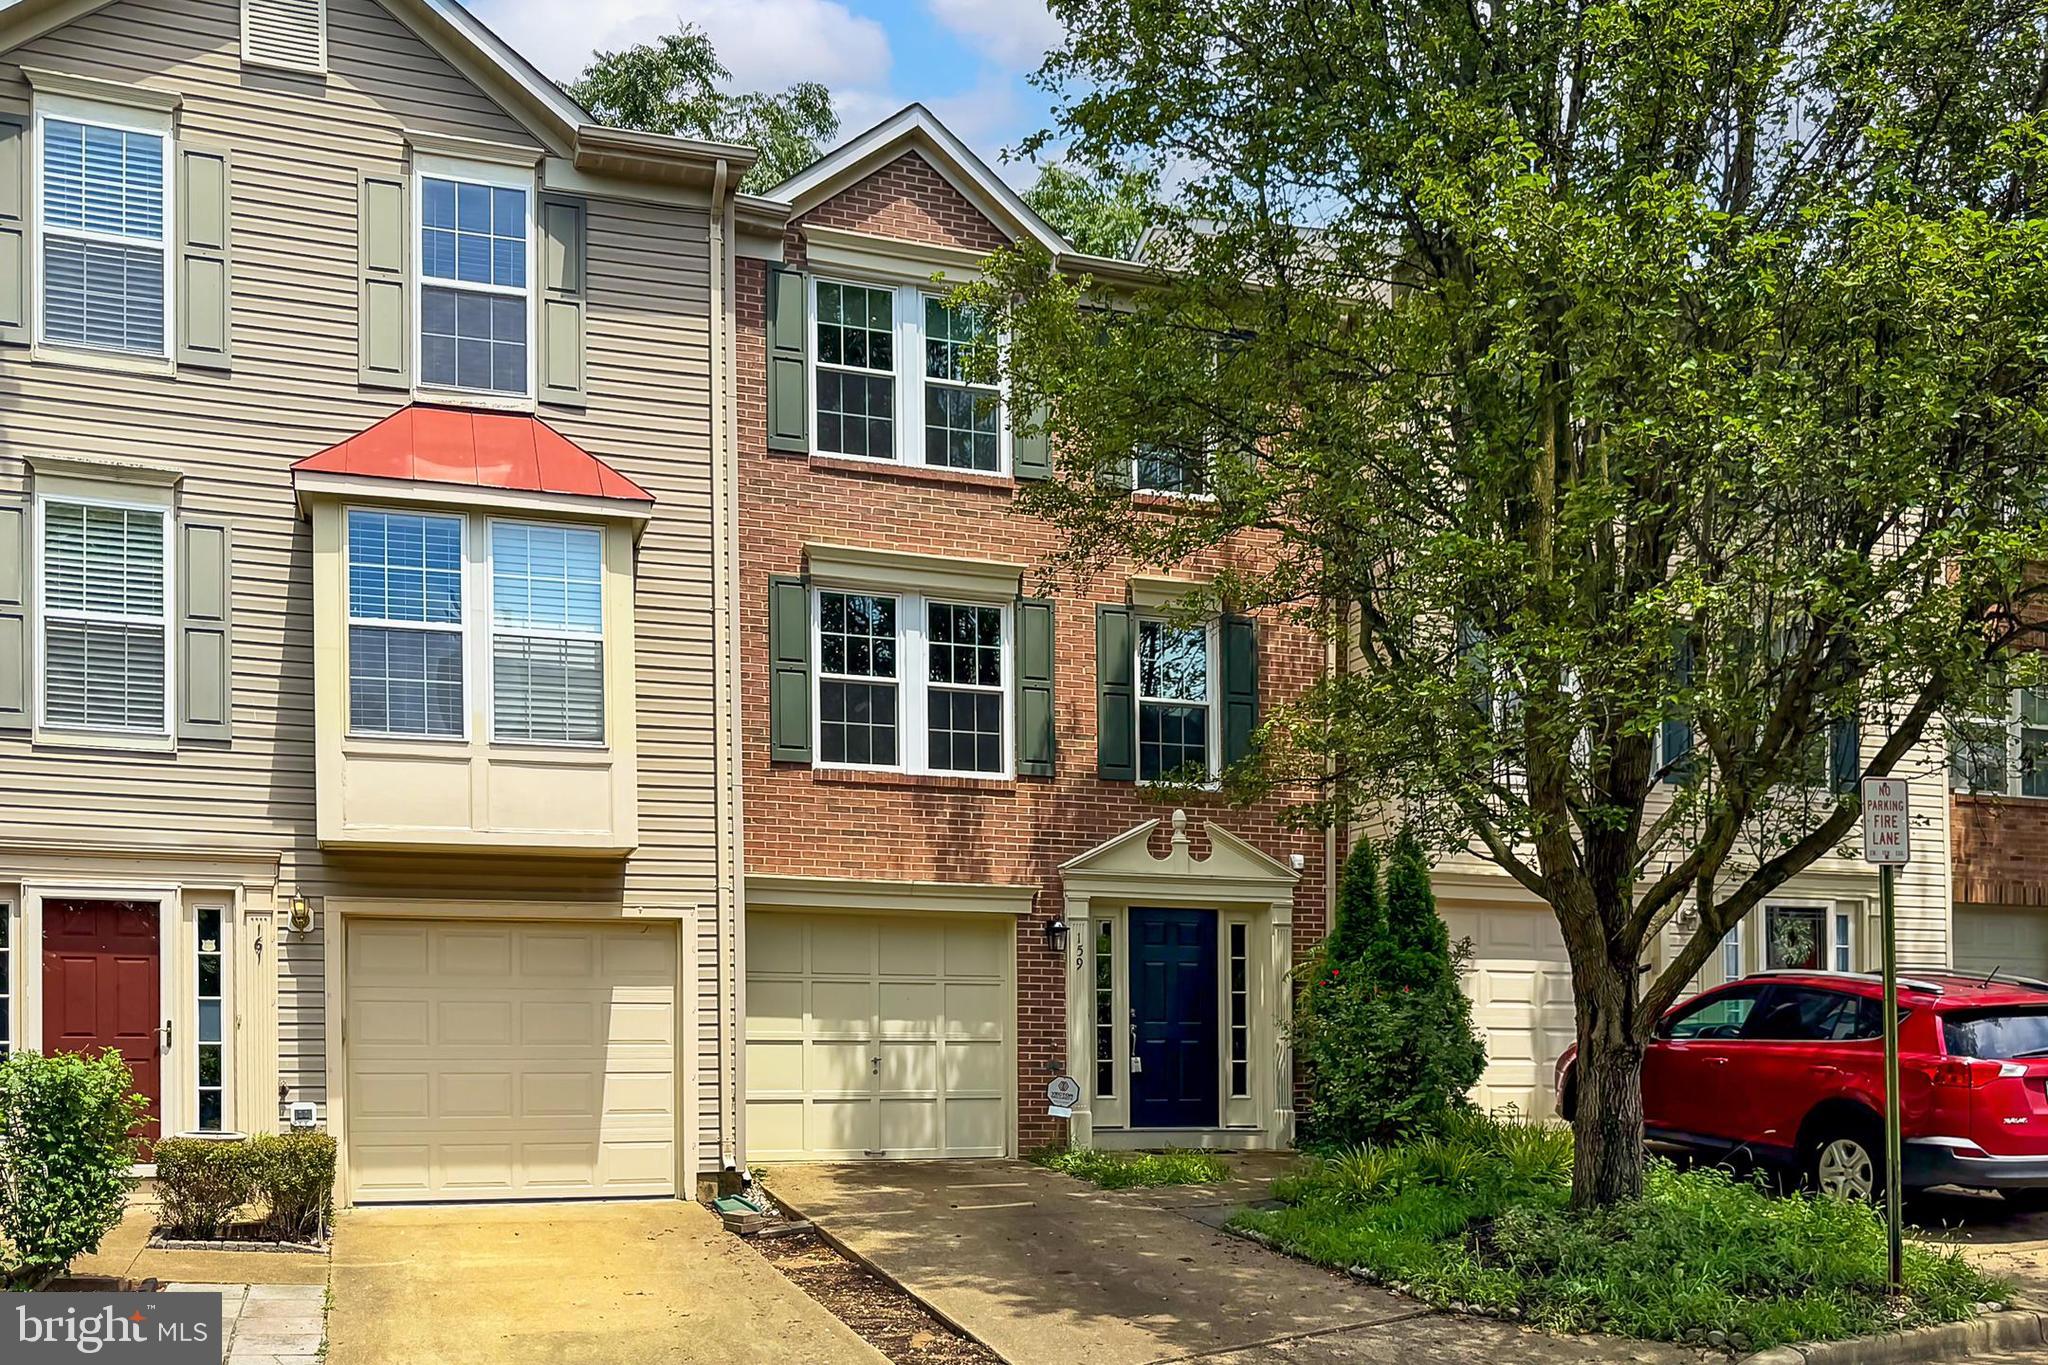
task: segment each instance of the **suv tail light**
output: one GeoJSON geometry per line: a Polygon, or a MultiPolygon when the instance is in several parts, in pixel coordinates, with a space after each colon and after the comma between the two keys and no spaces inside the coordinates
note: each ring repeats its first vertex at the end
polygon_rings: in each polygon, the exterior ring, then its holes
{"type": "Polygon", "coordinates": [[[2016,1063],[1972,1058],[1948,1058],[1931,1064],[1926,1069],[1931,1083],[1936,1086],[1963,1089],[1979,1089],[1997,1079],[2023,1077],[2027,1075],[2027,1068],[2016,1063]]]}

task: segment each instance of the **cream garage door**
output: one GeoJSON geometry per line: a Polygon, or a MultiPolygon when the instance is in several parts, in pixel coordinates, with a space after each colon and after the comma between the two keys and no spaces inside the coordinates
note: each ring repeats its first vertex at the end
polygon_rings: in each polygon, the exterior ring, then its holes
{"type": "Polygon", "coordinates": [[[2017,976],[2048,978],[2048,910],[1960,906],[1955,907],[1953,964],[1959,971],[1989,974],[1995,968],[2017,976]]]}
{"type": "Polygon", "coordinates": [[[1011,989],[1012,925],[1008,919],[865,916],[754,911],[747,915],[746,1101],[748,1157],[757,1160],[976,1157],[1008,1155],[1009,1103],[1013,1065],[1011,989]]]}
{"type": "Polygon", "coordinates": [[[617,1197],[674,1194],[676,1158],[676,931],[671,923],[585,925],[353,920],[346,927],[344,1118],[353,1196],[357,1202],[463,1199],[617,1197]]]}
{"type": "Polygon", "coordinates": [[[1472,1097],[1476,1104],[1489,1109],[1512,1105],[1523,1115],[1541,1119],[1555,1114],[1552,1077],[1555,1061],[1575,1039],[1575,1015],[1568,958],[1556,920],[1548,909],[1441,907],[1452,940],[1469,938],[1474,955],[1463,984],[1473,1003],[1474,1020],[1485,1041],[1489,1061],[1472,1097]]]}

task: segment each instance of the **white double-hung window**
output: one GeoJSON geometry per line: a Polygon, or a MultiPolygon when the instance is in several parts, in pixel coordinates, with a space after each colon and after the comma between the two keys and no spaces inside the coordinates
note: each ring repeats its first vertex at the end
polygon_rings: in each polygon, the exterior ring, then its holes
{"type": "Polygon", "coordinates": [[[944,600],[904,593],[880,593],[819,589],[815,595],[817,755],[822,766],[1005,778],[1013,773],[1007,718],[1012,673],[1010,608],[996,603],[944,600]]]}
{"type": "Polygon", "coordinates": [[[170,314],[171,142],[167,116],[141,111],[106,109],[54,98],[39,99],[36,121],[37,170],[35,178],[39,243],[39,338],[45,344],[148,356],[166,356],[170,314]]]}
{"type": "Polygon", "coordinates": [[[1207,780],[1218,773],[1212,630],[1204,626],[1179,626],[1160,619],[1140,619],[1137,638],[1138,778],[1142,781],[1177,780],[1207,780]]]}
{"type": "Polygon", "coordinates": [[[533,187],[531,174],[508,169],[428,161],[418,178],[418,270],[419,379],[422,387],[521,397],[532,393],[532,291],[533,187]]]}
{"type": "Polygon", "coordinates": [[[464,610],[465,517],[458,515],[353,508],[347,512],[348,652],[349,730],[354,734],[458,739],[466,734],[464,610]]]}
{"type": "Polygon", "coordinates": [[[967,357],[983,331],[977,314],[914,286],[896,287],[814,278],[811,288],[811,376],[816,453],[994,475],[1008,472],[1009,444],[999,389],[967,378],[967,357]]]}
{"type": "Polygon", "coordinates": [[[491,649],[494,740],[596,744],[604,741],[602,578],[603,532],[594,528],[495,520],[491,526],[492,624],[491,649]]]}
{"type": "Polygon", "coordinates": [[[48,497],[37,504],[41,724],[52,729],[168,735],[171,631],[170,518],[165,507],[48,497]]]}
{"type": "Polygon", "coordinates": [[[1974,793],[2034,797],[2048,796],[2048,685],[2010,687],[2006,693],[2004,709],[1954,720],[1950,740],[1952,790],[1974,793]]]}

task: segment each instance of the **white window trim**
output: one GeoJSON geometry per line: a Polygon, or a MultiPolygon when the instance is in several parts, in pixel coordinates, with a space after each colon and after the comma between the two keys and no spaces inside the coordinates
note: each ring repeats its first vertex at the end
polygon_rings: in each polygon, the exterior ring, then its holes
{"type": "MultiPolygon", "coordinates": [[[[1253,1097],[1254,1018],[1254,936],[1251,921],[1243,915],[1225,914],[1218,917],[1219,949],[1222,996],[1221,1034],[1223,1071],[1221,1095],[1224,1102],[1249,1100],[1253,1097]],[[1232,969],[1238,959],[1231,939],[1241,933],[1243,940],[1244,985],[1241,991],[1232,986],[1232,969]],[[1241,1090],[1235,1082],[1238,1030],[1243,1029],[1245,1082],[1241,1090]],[[1235,1024],[1234,1007],[1241,997],[1244,1008],[1244,1024],[1235,1024]]],[[[1219,1114],[1219,1120],[1227,1123],[1227,1114],[1219,1114]]]]}
{"type": "Polygon", "coordinates": [[[481,651],[481,668],[485,680],[482,701],[487,713],[486,730],[492,744],[500,746],[600,751],[610,747],[609,683],[610,647],[607,638],[608,615],[604,606],[607,535],[603,526],[567,521],[551,521],[533,518],[486,516],[482,550],[484,589],[489,593],[481,651]],[[533,639],[596,640],[599,646],[599,698],[600,734],[596,740],[564,740],[498,736],[495,727],[495,637],[499,631],[495,608],[495,564],[492,534],[499,524],[551,529],[566,529],[591,532],[598,537],[599,623],[595,632],[523,624],[508,628],[506,633],[533,639]]]}
{"type": "Polygon", "coordinates": [[[1748,974],[1746,958],[1745,919],[1736,922],[1728,931],[1718,946],[1722,983],[1727,984],[1741,979],[1748,974]],[[1735,970],[1729,970],[1731,951],[1735,970]]]}
{"type": "Polygon", "coordinates": [[[1209,486],[1193,491],[1155,487],[1142,481],[1139,473],[1145,458],[1135,453],[1132,457],[1129,478],[1133,495],[1149,498],[1177,500],[1192,503],[1213,503],[1218,499],[1212,487],[1216,465],[1215,453],[1205,448],[1201,457],[1202,475],[1209,486]]]}
{"type": "Polygon", "coordinates": [[[470,516],[438,510],[371,504],[347,504],[341,509],[341,562],[344,735],[349,739],[386,740],[450,745],[468,743],[472,730],[472,715],[476,706],[475,680],[477,675],[475,633],[469,630],[481,576],[470,516]],[[352,559],[349,519],[358,512],[380,515],[416,515],[432,520],[454,521],[461,528],[460,579],[463,596],[459,620],[452,624],[355,617],[353,609],[351,586],[352,559]],[[456,734],[413,733],[362,729],[355,727],[351,695],[352,662],[349,656],[352,627],[359,624],[370,627],[455,634],[462,645],[458,651],[463,665],[462,729],[456,734]]]}
{"type": "MultiPolygon", "coordinates": [[[[1211,619],[1201,624],[1206,643],[1205,684],[1207,776],[1201,785],[1209,788],[1219,784],[1221,772],[1220,623],[1211,619]]],[[[1167,785],[1160,779],[1142,776],[1142,711],[1147,702],[1162,705],[1188,705],[1184,701],[1147,697],[1142,688],[1142,642],[1144,625],[1154,623],[1173,629],[1181,628],[1165,615],[1140,613],[1136,616],[1132,632],[1133,760],[1139,786],[1167,785]]]]}
{"type": "MultiPolygon", "coordinates": [[[[62,736],[106,736],[117,740],[170,742],[173,738],[172,715],[179,689],[175,610],[176,592],[175,517],[171,508],[159,502],[117,499],[65,493],[45,493],[36,496],[33,554],[36,626],[32,636],[30,670],[35,683],[36,730],[62,736]],[[43,663],[47,655],[46,632],[52,615],[45,596],[49,576],[45,569],[46,514],[52,503],[154,513],[161,518],[163,542],[162,560],[163,612],[157,623],[163,634],[164,680],[161,725],[152,729],[52,722],[47,715],[47,678],[43,663]]],[[[64,615],[66,619],[148,625],[148,618],[91,612],[64,615]]]]}
{"type": "MultiPolygon", "coordinates": [[[[90,101],[62,95],[38,93],[34,100],[31,155],[33,207],[27,273],[32,280],[35,347],[60,356],[170,365],[175,355],[175,246],[177,217],[174,132],[171,112],[90,101]],[[46,272],[44,268],[44,243],[51,232],[45,207],[46,185],[44,154],[46,124],[52,119],[159,137],[163,153],[163,222],[160,246],[163,258],[163,348],[153,353],[70,341],[52,341],[45,336],[46,272]]],[[[108,243],[136,249],[145,245],[138,239],[88,229],[55,229],[57,238],[108,243]]]]}
{"type": "Polygon", "coordinates": [[[1771,914],[1774,910],[1817,911],[1821,918],[1822,941],[1819,947],[1820,971],[1832,971],[1837,943],[1835,936],[1839,918],[1849,919],[1851,961],[1854,962],[1854,917],[1844,912],[1836,902],[1812,900],[1780,899],[1767,902],[1760,908],[1763,917],[1758,962],[1763,970],[1769,967],[1771,914]]]}
{"type": "MultiPolygon", "coordinates": [[[[2022,686],[2007,687],[2007,702],[2002,714],[1974,713],[1964,720],[1968,725],[2000,727],[2005,748],[2003,768],[2006,781],[2002,789],[1956,784],[1953,764],[1950,769],[1950,789],[1961,794],[1999,796],[2031,801],[2048,800],[2048,794],[2032,795],[2023,791],[2022,750],[2022,686]]],[[[2035,684],[2048,691],[2048,683],[2035,684]]]]}
{"type": "MultiPolygon", "coordinates": [[[[191,1134],[208,1137],[226,1137],[236,1135],[235,1078],[234,1058],[236,1027],[234,968],[235,920],[231,903],[200,903],[189,908],[188,949],[192,967],[191,1014],[191,1037],[186,1044],[191,1068],[190,1095],[191,1134]],[[198,920],[205,910],[219,914],[220,938],[216,954],[220,959],[220,995],[221,1017],[220,1128],[213,1130],[201,1129],[199,1096],[202,1086],[200,1064],[198,961],[202,951],[198,920]]],[[[160,951],[164,950],[160,934],[160,951]]]]}
{"type": "MultiPolygon", "coordinates": [[[[970,594],[926,594],[884,587],[863,588],[835,585],[814,585],[810,591],[809,624],[813,663],[811,674],[812,749],[815,768],[840,771],[901,773],[989,781],[1012,781],[1016,776],[1015,746],[1016,637],[1014,603],[970,594]],[[891,598],[896,602],[897,636],[897,726],[899,763],[892,765],[837,763],[822,760],[822,691],[825,678],[822,653],[822,597],[827,593],[891,598]],[[929,695],[926,606],[931,605],[994,607],[1001,613],[1003,636],[1001,655],[1002,768],[994,772],[934,768],[929,765],[929,695]]],[[[852,681],[887,681],[875,678],[848,678],[852,681]]]]}
{"type": "Polygon", "coordinates": [[[807,427],[812,456],[884,466],[893,465],[994,481],[1008,481],[1012,476],[1013,448],[1008,399],[996,385],[969,385],[999,398],[997,468],[991,471],[927,463],[924,458],[925,399],[923,300],[942,297],[927,286],[848,276],[811,274],[805,288],[805,330],[807,427]],[[817,377],[820,365],[817,342],[817,289],[821,283],[888,292],[893,295],[894,376],[893,454],[887,457],[865,456],[825,450],[819,445],[817,377]]]}
{"type": "Polygon", "coordinates": [[[415,157],[411,179],[410,242],[410,342],[414,359],[414,394],[425,401],[459,398],[465,406],[532,412],[536,407],[538,338],[537,333],[537,179],[530,168],[423,154],[415,157]],[[424,184],[430,178],[524,190],[526,209],[525,289],[497,285],[428,279],[423,274],[424,184]],[[524,299],[526,307],[526,370],[523,394],[428,383],[424,378],[423,297],[427,286],[524,299]]]}
{"type": "Polygon", "coordinates": [[[0,1023],[6,1024],[6,1038],[0,1041],[0,1060],[21,1047],[21,1025],[16,1016],[16,1008],[22,992],[15,979],[16,964],[21,956],[21,924],[18,904],[11,900],[0,900],[0,934],[4,934],[5,948],[0,950],[0,1023]]]}

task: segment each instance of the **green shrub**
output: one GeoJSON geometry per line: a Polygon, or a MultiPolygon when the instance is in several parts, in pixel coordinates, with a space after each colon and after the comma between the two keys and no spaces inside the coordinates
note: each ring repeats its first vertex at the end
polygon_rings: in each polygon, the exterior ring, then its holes
{"type": "Polygon", "coordinates": [[[118,1054],[110,1049],[102,1055],[14,1053],[0,1063],[0,1235],[13,1250],[4,1277],[18,1287],[31,1284],[93,1250],[120,1219],[135,1182],[130,1172],[138,1154],[135,1130],[143,1119],[148,1101],[134,1092],[132,1076],[118,1054]]]}
{"type": "Polygon", "coordinates": [[[155,1149],[156,1193],[159,1205],[159,1231],[170,1237],[210,1240],[219,1237],[237,1212],[250,1202],[255,1193],[254,1175],[242,1141],[229,1139],[171,1138],[160,1141],[155,1149]]]}
{"type": "Polygon", "coordinates": [[[337,1160],[336,1142],[329,1134],[318,1132],[294,1132],[252,1137],[246,1144],[254,1185],[267,1210],[267,1227],[279,1240],[300,1241],[318,1238],[330,1215],[337,1160]]]}
{"type": "Polygon", "coordinates": [[[1840,1200],[1777,1196],[1710,1168],[1683,1171],[1653,1161],[1641,1200],[1582,1213],[1569,1208],[1570,1132],[1481,1115],[1461,1114],[1425,1139],[1309,1160],[1273,1190],[1288,1208],[1240,1213],[1234,1222],[1311,1261],[1339,1268],[1362,1267],[1374,1277],[1437,1307],[1463,1305],[1561,1331],[1601,1331],[1648,1339],[1696,1342],[1718,1331],[1739,1351],[1799,1340],[1826,1340],[1969,1317],[1975,1303],[2001,1300],[2009,1291],[1953,1252],[1908,1245],[1906,1297],[1894,1303],[1886,1293],[1884,1226],[1870,1206],[1840,1200]]]}
{"type": "Polygon", "coordinates": [[[1230,1173],[1227,1163],[1211,1152],[1174,1149],[1155,1153],[1048,1147],[1029,1154],[1032,1163],[1111,1189],[1210,1183],[1227,1179],[1230,1173]]]}
{"type": "Polygon", "coordinates": [[[1466,1103],[1466,1095],[1485,1067],[1484,1049],[1471,1024],[1470,1004],[1456,983],[1469,957],[1469,944],[1450,944],[1429,886],[1427,859],[1419,843],[1405,834],[1396,844],[1384,903],[1380,902],[1377,863],[1363,842],[1345,863],[1340,885],[1337,929],[1323,946],[1297,999],[1291,1039],[1309,1091],[1301,1137],[1307,1145],[1341,1147],[1404,1136],[1439,1125],[1466,1103]]]}
{"type": "Polygon", "coordinates": [[[157,1145],[159,1228],[167,1236],[210,1240],[219,1237],[242,1208],[253,1205],[263,1208],[263,1229],[278,1240],[297,1241],[318,1237],[329,1215],[336,1167],[336,1142],[326,1133],[295,1132],[240,1139],[169,1139],[157,1145]]]}

